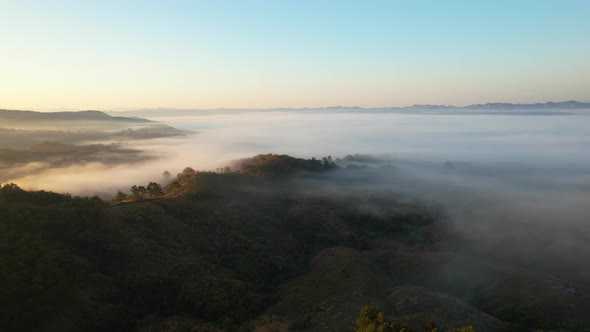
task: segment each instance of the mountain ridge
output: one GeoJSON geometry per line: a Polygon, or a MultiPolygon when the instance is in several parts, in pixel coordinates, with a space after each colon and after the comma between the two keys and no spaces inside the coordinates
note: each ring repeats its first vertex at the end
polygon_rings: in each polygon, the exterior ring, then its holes
{"type": "Polygon", "coordinates": [[[137,117],[132,117],[112,116],[101,111],[93,110],[80,111],[48,112],[43,112],[24,110],[14,110],[0,109],[0,121],[108,121],[131,122],[151,122],[150,120],[137,117]]]}
{"type": "Polygon", "coordinates": [[[107,113],[113,115],[129,115],[140,114],[144,116],[166,116],[201,115],[227,113],[232,114],[250,112],[287,112],[292,111],[307,112],[311,111],[334,112],[398,112],[421,111],[450,111],[449,114],[461,114],[469,111],[490,112],[513,111],[517,114],[529,112],[532,114],[555,115],[566,115],[568,110],[590,110],[590,102],[582,102],[571,100],[568,101],[556,102],[551,101],[542,103],[511,103],[497,102],[474,104],[463,106],[432,104],[417,104],[409,106],[373,107],[344,106],[311,107],[289,108],[266,108],[262,109],[248,108],[231,108],[197,109],[161,108],[149,108],[121,111],[108,111],[107,113]]]}

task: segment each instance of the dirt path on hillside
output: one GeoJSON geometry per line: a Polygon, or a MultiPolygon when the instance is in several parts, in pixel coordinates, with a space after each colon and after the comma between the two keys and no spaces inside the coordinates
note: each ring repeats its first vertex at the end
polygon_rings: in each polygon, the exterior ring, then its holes
{"type": "Polygon", "coordinates": [[[145,198],[137,199],[127,199],[122,201],[111,203],[111,207],[127,205],[149,202],[157,201],[174,198],[179,196],[182,195],[182,192],[178,193],[169,194],[161,196],[145,198]]]}

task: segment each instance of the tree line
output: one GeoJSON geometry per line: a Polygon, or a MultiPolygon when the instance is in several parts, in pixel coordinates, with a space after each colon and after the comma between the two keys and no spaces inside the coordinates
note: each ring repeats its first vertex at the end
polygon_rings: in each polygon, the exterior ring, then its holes
{"type": "Polygon", "coordinates": [[[150,198],[158,197],[164,195],[164,191],[159,183],[154,182],[150,182],[147,186],[141,186],[133,185],[130,189],[130,194],[127,194],[119,190],[115,196],[114,201],[122,201],[131,199],[135,200],[139,199],[150,198]]]}

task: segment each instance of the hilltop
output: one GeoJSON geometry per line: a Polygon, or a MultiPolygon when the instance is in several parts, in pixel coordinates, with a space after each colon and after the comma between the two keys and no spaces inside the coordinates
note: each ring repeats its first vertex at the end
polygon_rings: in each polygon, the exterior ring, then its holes
{"type": "Polygon", "coordinates": [[[25,123],[25,124],[33,122],[50,121],[52,122],[75,121],[127,122],[132,123],[146,123],[151,121],[143,118],[131,117],[111,116],[103,112],[93,110],[73,112],[42,112],[32,111],[10,110],[4,110],[0,109],[0,121],[4,125],[7,123],[25,123]]]}
{"type": "Polygon", "coordinates": [[[537,328],[574,330],[589,325],[590,296],[584,294],[589,285],[579,284],[576,297],[564,291],[564,280],[476,254],[438,208],[400,198],[388,191],[341,189],[350,179],[370,176],[366,169],[338,167],[329,157],[308,160],[282,155],[267,154],[241,160],[212,172],[188,168],[161,185],[153,182],[145,186],[133,186],[129,194],[121,192],[113,202],[41,191],[25,191],[12,184],[4,185],[0,191],[0,280],[3,284],[0,301],[4,319],[0,321],[1,331],[266,331],[355,331],[355,318],[364,305],[374,305],[396,324],[405,324],[409,331],[424,331],[435,322],[440,331],[471,324],[478,331],[507,331],[537,328]]]}

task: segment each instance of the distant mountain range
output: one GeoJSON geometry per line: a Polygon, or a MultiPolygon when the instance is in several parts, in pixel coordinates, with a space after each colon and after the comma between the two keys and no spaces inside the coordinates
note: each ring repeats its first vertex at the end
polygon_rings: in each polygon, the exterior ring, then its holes
{"type": "Polygon", "coordinates": [[[186,109],[164,108],[142,109],[123,111],[111,111],[107,113],[93,110],[84,111],[38,112],[34,111],[0,110],[0,122],[37,121],[77,121],[146,123],[151,121],[142,117],[184,116],[222,114],[233,114],[251,112],[320,112],[333,113],[350,112],[383,113],[391,112],[418,113],[444,112],[444,114],[494,114],[517,115],[564,115],[571,114],[567,111],[582,110],[590,110],[590,102],[564,101],[562,102],[553,102],[522,104],[516,103],[494,103],[476,104],[464,106],[422,104],[400,107],[382,107],[368,108],[353,106],[338,106],[310,108],[290,108],[256,109],[225,108],[211,109],[186,109]]]}
{"type": "Polygon", "coordinates": [[[495,103],[475,104],[464,106],[447,105],[427,104],[419,104],[410,106],[396,107],[387,107],[369,108],[355,107],[335,106],[323,108],[329,110],[343,109],[356,110],[447,110],[445,109],[454,110],[555,110],[590,109],[590,103],[574,101],[565,101],[561,102],[556,102],[534,103],[525,104],[515,103],[495,103]]]}
{"type": "Polygon", "coordinates": [[[131,122],[135,123],[139,122],[143,123],[152,121],[146,119],[134,117],[111,116],[103,112],[91,110],[87,111],[71,112],[42,112],[30,111],[8,110],[0,110],[0,123],[7,123],[37,121],[93,121],[108,122],[112,121],[121,122],[131,122]]]}
{"type": "Polygon", "coordinates": [[[494,103],[476,104],[465,106],[439,105],[415,105],[408,107],[402,107],[398,109],[454,109],[477,110],[557,110],[580,109],[590,109],[590,103],[587,103],[575,101],[565,101],[563,102],[556,102],[534,103],[527,104],[513,103],[494,103]]]}
{"type": "Polygon", "coordinates": [[[590,103],[574,101],[566,101],[562,102],[552,102],[527,104],[507,103],[494,103],[476,104],[465,106],[443,105],[416,105],[400,107],[384,107],[368,108],[353,106],[338,106],[310,108],[284,108],[262,109],[221,108],[215,109],[184,109],[164,108],[142,109],[126,111],[113,111],[108,113],[114,115],[121,115],[151,117],[208,115],[217,114],[233,114],[255,112],[322,112],[331,113],[354,112],[377,113],[397,112],[410,113],[438,113],[442,112],[446,114],[494,114],[517,115],[564,115],[571,114],[567,111],[580,110],[590,110],[590,103]]]}

